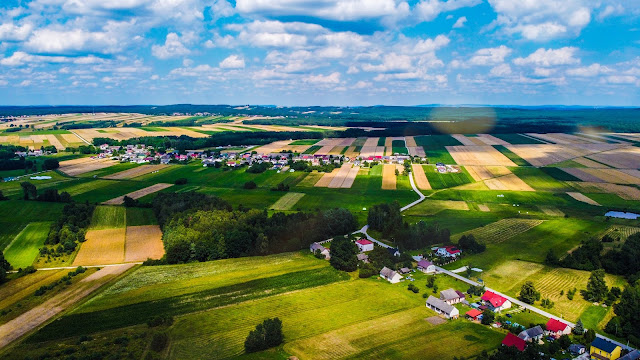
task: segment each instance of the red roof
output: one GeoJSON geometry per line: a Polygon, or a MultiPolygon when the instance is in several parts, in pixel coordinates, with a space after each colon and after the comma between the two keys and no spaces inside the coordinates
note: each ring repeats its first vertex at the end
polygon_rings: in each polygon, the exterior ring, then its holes
{"type": "Polygon", "coordinates": [[[448,253],[453,254],[457,254],[461,252],[461,251],[454,246],[445,246],[445,249],[448,253]]]}
{"type": "Polygon", "coordinates": [[[507,346],[512,346],[516,347],[519,351],[524,351],[524,350],[526,346],[526,342],[515,335],[511,333],[508,333],[502,342],[502,345],[507,346]]]}
{"type": "Polygon", "coordinates": [[[361,239],[355,242],[361,245],[367,245],[372,244],[374,243],[370,241],[365,239],[361,239]]]}
{"type": "Polygon", "coordinates": [[[485,301],[490,302],[493,307],[497,307],[502,306],[507,300],[509,300],[504,297],[494,293],[490,291],[486,291],[481,298],[481,299],[485,301]]]}
{"type": "Polygon", "coordinates": [[[483,313],[480,310],[476,309],[472,309],[465,314],[470,317],[475,318],[483,313]]]}
{"type": "Polygon", "coordinates": [[[562,322],[555,319],[549,319],[549,320],[546,325],[546,329],[549,331],[554,332],[561,332],[565,330],[568,325],[562,322]]]}

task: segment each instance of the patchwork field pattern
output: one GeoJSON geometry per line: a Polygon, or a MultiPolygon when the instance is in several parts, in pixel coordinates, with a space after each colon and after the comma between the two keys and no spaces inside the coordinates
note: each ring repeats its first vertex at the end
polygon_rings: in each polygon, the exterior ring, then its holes
{"type": "Polygon", "coordinates": [[[49,233],[51,222],[32,222],[25,227],[3,251],[6,259],[12,265],[14,269],[24,268],[31,265],[38,255],[40,246],[42,247],[49,233]]]}
{"type": "Polygon", "coordinates": [[[60,166],[59,170],[66,174],[70,176],[75,176],[83,174],[89,172],[109,167],[118,163],[119,162],[115,160],[105,159],[94,159],[87,157],[86,158],[82,158],[64,161],[60,162],[60,166]]]}
{"type": "Polygon", "coordinates": [[[334,169],[332,172],[328,173],[324,173],[324,175],[316,182],[314,186],[317,187],[328,187],[331,182],[332,182],[333,178],[337,175],[340,170],[341,169],[334,169]]]}
{"type": "Polygon", "coordinates": [[[471,176],[475,181],[481,181],[512,174],[508,168],[504,166],[465,166],[466,169],[471,176]]]}
{"type": "Polygon", "coordinates": [[[124,261],[125,249],[125,244],[126,228],[117,228],[115,229],[91,230],[87,231],[86,237],[86,241],[80,245],[80,249],[73,262],[73,266],[88,265],[100,265],[121,263],[124,261]]]}
{"type": "Polygon", "coordinates": [[[144,261],[148,259],[161,259],[165,253],[162,238],[162,232],[158,225],[148,225],[144,226],[128,226],[126,230],[124,253],[124,262],[137,262],[144,261]]]}
{"type": "Polygon", "coordinates": [[[640,200],[640,189],[635,187],[615,184],[606,183],[586,182],[571,182],[570,184],[577,189],[583,192],[592,193],[609,193],[617,195],[621,198],[627,200],[640,200]]]}
{"type": "Polygon", "coordinates": [[[583,168],[562,168],[562,170],[586,182],[598,182],[619,184],[632,185],[640,185],[640,172],[636,170],[601,169],[583,168]]]}
{"type": "Polygon", "coordinates": [[[502,219],[496,222],[452,236],[452,240],[457,240],[464,235],[472,234],[477,240],[490,244],[500,243],[525,232],[539,225],[544,222],[544,220],[532,219],[512,219],[502,219]]]}
{"type": "Polygon", "coordinates": [[[447,146],[446,148],[457,163],[461,165],[487,165],[510,166],[517,166],[512,161],[492,146],[447,146]]]}
{"type": "Polygon", "coordinates": [[[282,151],[289,151],[301,153],[305,152],[308,149],[312,147],[312,145],[288,145],[293,141],[287,140],[282,141],[277,141],[254,149],[257,153],[262,154],[280,153],[282,151]]]}
{"type": "Polygon", "coordinates": [[[498,177],[492,179],[486,180],[484,182],[490,190],[496,190],[519,191],[536,191],[521,179],[514,174],[507,175],[498,177]]]}
{"type": "Polygon", "coordinates": [[[170,165],[142,165],[137,167],[119,172],[114,174],[109,175],[102,177],[105,179],[112,179],[116,180],[123,179],[129,179],[144,175],[149,173],[163,169],[170,165]]]}
{"type": "Polygon", "coordinates": [[[616,168],[631,169],[638,169],[640,166],[638,160],[640,157],[640,148],[632,146],[624,147],[587,156],[589,158],[616,168]]]}
{"type": "Polygon", "coordinates": [[[127,196],[133,199],[138,199],[149,194],[156,193],[154,192],[160,191],[169,187],[173,186],[173,184],[162,183],[158,183],[142,189],[115,198],[104,202],[103,204],[108,205],[121,205],[124,201],[124,196],[127,196]]]}
{"type": "Polygon", "coordinates": [[[597,206],[601,206],[601,205],[592,199],[579,192],[567,192],[567,194],[576,200],[582,202],[592,205],[597,206]]]}
{"type": "Polygon", "coordinates": [[[613,225],[605,231],[600,238],[605,237],[603,236],[608,235],[613,238],[617,241],[624,241],[630,236],[640,232],[640,227],[627,226],[621,225],[613,225]]]}
{"type": "Polygon", "coordinates": [[[445,200],[432,200],[428,199],[407,210],[402,214],[421,216],[425,216],[434,215],[444,210],[451,210],[466,211],[470,210],[469,205],[465,201],[445,200]]]}
{"type": "Polygon", "coordinates": [[[291,210],[296,203],[306,194],[300,193],[288,192],[275,202],[270,208],[272,210],[278,210],[282,211],[291,210]]]}
{"type": "Polygon", "coordinates": [[[352,169],[352,165],[349,163],[343,164],[335,175],[331,180],[327,187],[330,188],[341,188],[344,184],[346,179],[349,178],[346,185],[350,188],[353,183],[353,180],[358,173],[359,169],[352,169]]]}
{"type": "Polygon", "coordinates": [[[520,145],[510,145],[505,147],[534,166],[545,166],[561,162],[567,160],[582,157],[599,152],[607,151],[619,147],[619,144],[570,144],[566,145],[556,144],[524,144],[520,145]]]}

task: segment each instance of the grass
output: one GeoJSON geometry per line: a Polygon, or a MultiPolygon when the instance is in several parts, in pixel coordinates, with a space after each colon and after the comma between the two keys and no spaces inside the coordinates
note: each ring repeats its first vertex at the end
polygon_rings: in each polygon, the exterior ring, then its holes
{"type": "Polygon", "coordinates": [[[0,250],[3,250],[30,222],[56,221],[62,212],[64,204],[43,202],[15,200],[10,200],[6,201],[0,201],[0,217],[2,220],[2,226],[0,232],[0,250]]]}
{"type": "Polygon", "coordinates": [[[280,211],[293,209],[291,208],[306,194],[302,193],[288,192],[275,202],[270,208],[272,210],[280,210],[280,211]]]}
{"type": "Polygon", "coordinates": [[[148,208],[126,208],[126,225],[129,226],[155,225],[157,225],[157,220],[154,214],[152,209],[148,208]]]}
{"type": "Polygon", "coordinates": [[[323,147],[319,146],[313,145],[315,146],[312,146],[303,152],[303,154],[313,154],[322,148],[323,147]]]}
{"type": "Polygon", "coordinates": [[[457,173],[440,173],[436,170],[435,166],[425,166],[425,174],[429,182],[433,189],[440,189],[449,188],[470,183],[472,182],[471,178],[467,171],[464,167],[460,167],[460,171],[457,173]]]}
{"type": "Polygon", "coordinates": [[[492,243],[500,243],[525,232],[541,224],[543,220],[525,219],[502,219],[494,223],[489,224],[480,228],[471,230],[465,233],[460,234],[454,237],[453,240],[458,240],[462,235],[471,234],[479,241],[481,241],[487,244],[492,243]]]}
{"type": "Polygon", "coordinates": [[[393,140],[392,145],[392,150],[394,154],[397,154],[408,155],[408,150],[405,145],[405,141],[401,140],[393,140]]]}
{"type": "Polygon", "coordinates": [[[524,167],[511,167],[510,170],[517,176],[537,191],[562,192],[571,191],[571,188],[563,181],[551,176],[546,172],[546,168],[524,167]]]}
{"type": "Polygon", "coordinates": [[[556,167],[544,167],[539,169],[547,175],[559,181],[581,181],[580,179],[556,167]]]}
{"type": "Polygon", "coordinates": [[[301,140],[297,140],[290,143],[289,145],[315,145],[318,141],[319,143],[320,139],[305,139],[301,140]]]}
{"type": "Polygon", "coordinates": [[[504,146],[502,145],[494,145],[494,147],[518,166],[530,166],[531,164],[524,159],[520,157],[504,146]]]}
{"type": "Polygon", "coordinates": [[[431,135],[429,136],[417,136],[414,138],[418,146],[422,146],[430,163],[433,164],[440,162],[447,164],[456,164],[456,163],[444,146],[455,146],[462,145],[459,141],[449,135],[431,135]]]}
{"type": "Polygon", "coordinates": [[[385,146],[386,141],[386,137],[379,137],[378,141],[377,146],[385,146]]]}
{"type": "Polygon", "coordinates": [[[97,206],[94,211],[89,229],[94,230],[113,228],[120,228],[125,227],[126,223],[126,216],[125,218],[126,208],[119,206],[106,206],[97,206]]]}
{"type": "Polygon", "coordinates": [[[43,246],[49,232],[51,222],[33,222],[28,224],[4,250],[4,254],[6,259],[15,269],[22,268],[32,265],[39,252],[39,248],[43,246]]]}

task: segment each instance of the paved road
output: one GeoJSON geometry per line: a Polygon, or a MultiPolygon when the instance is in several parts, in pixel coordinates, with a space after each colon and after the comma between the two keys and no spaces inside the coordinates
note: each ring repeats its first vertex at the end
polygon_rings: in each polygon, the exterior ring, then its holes
{"type": "MultiPolygon", "coordinates": [[[[144,263],[142,262],[132,262],[128,263],[111,264],[99,265],[82,265],[82,267],[87,268],[94,268],[115,267],[125,265],[139,265],[144,263]]],[[[39,271],[43,271],[62,270],[67,269],[71,270],[76,269],[80,266],[67,266],[63,267],[58,267],[42,268],[38,268],[35,270],[39,271]]],[[[17,271],[13,270],[15,271],[10,271],[7,273],[16,273],[17,271]]]]}
{"type": "MultiPolygon", "coordinates": [[[[508,299],[513,303],[518,305],[526,309],[539,314],[543,316],[548,318],[552,318],[563,322],[567,324],[571,327],[575,327],[575,324],[568,321],[538,308],[529,304],[527,304],[517,299],[504,294],[488,287],[485,287],[485,289],[491,291],[508,299]]],[[[476,286],[481,286],[481,284],[464,277],[445,269],[436,266],[436,270],[441,273],[451,276],[468,284],[476,286]]],[[[612,339],[606,337],[599,334],[596,334],[597,337],[607,340],[621,346],[623,349],[632,350],[635,348],[630,347],[625,344],[620,343],[612,339]]]]}
{"type": "Polygon", "coordinates": [[[418,194],[419,198],[419,199],[405,206],[400,209],[401,212],[406,210],[414,206],[423,201],[426,197],[425,195],[421,193],[415,184],[412,172],[409,172],[409,177],[411,185],[414,191],[418,194]]]}

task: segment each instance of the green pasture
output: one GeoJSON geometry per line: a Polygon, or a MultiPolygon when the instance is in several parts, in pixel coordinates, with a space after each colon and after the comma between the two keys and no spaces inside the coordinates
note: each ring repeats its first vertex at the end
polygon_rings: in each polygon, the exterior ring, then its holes
{"type": "Polygon", "coordinates": [[[401,140],[393,140],[392,145],[392,150],[394,154],[408,155],[408,150],[406,147],[405,141],[401,140]]]}
{"type": "Polygon", "coordinates": [[[157,220],[151,208],[131,208],[126,208],[126,226],[132,226],[153,225],[157,225],[157,220]]]}
{"type": "Polygon", "coordinates": [[[32,265],[39,252],[39,248],[43,246],[49,232],[51,222],[32,222],[27,225],[4,250],[4,254],[6,259],[15,269],[22,268],[32,265]]]}
{"type": "Polygon", "coordinates": [[[4,196],[6,196],[17,199],[23,199],[23,191],[20,182],[29,182],[36,186],[39,192],[47,188],[59,186],[72,180],[72,179],[65,176],[56,171],[49,171],[33,175],[24,175],[23,169],[21,174],[17,174],[14,176],[22,176],[18,180],[6,182],[0,182],[0,191],[2,191],[4,196]],[[41,180],[33,180],[29,178],[32,176],[51,176],[51,179],[41,180]]]}
{"type": "Polygon", "coordinates": [[[460,171],[457,173],[439,173],[434,165],[424,165],[425,174],[431,185],[432,189],[442,189],[449,188],[469,183],[471,183],[472,179],[464,167],[460,167],[460,171]]]}
{"type": "Polygon", "coordinates": [[[118,163],[106,168],[96,170],[82,174],[81,174],[76,177],[85,178],[102,177],[120,172],[122,171],[131,169],[140,166],[139,164],[127,162],[128,163],[118,163]]]}
{"type": "Polygon", "coordinates": [[[303,152],[303,154],[313,154],[322,148],[321,146],[314,145],[312,146],[303,152]]]}
{"type": "Polygon", "coordinates": [[[90,229],[95,230],[113,228],[121,228],[126,226],[126,208],[121,206],[114,206],[102,205],[96,207],[93,213],[91,221],[90,229]]]}
{"type": "Polygon", "coordinates": [[[415,139],[417,145],[424,148],[426,155],[429,160],[429,163],[433,164],[440,162],[447,164],[456,164],[455,160],[454,160],[444,146],[455,146],[462,145],[459,141],[449,135],[429,135],[427,136],[416,136],[415,139]]]}
{"type": "Polygon", "coordinates": [[[580,179],[556,167],[544,167],[539,169],[544,172],[547,175],[559,181],[581,181],[580,179]]]}
{"type": "Polygon", "coordinates": [[[2,228],[0,231],[0,250],[4,249],[28,224],[33,222],[56,221],[60,215],[64,204],[43,202],[16,200],[8,200],[6,201],[0,201],[0,217],[2,220],[2,228]]]}
{"type": "Polygon", "coordinates": [[[517,176],[537,191],[562,192],[571,191],[571,188],[565,182],[558,180],[547,173],[544,168],[526,167],[510,167],[509,169],[517,176]]]}

